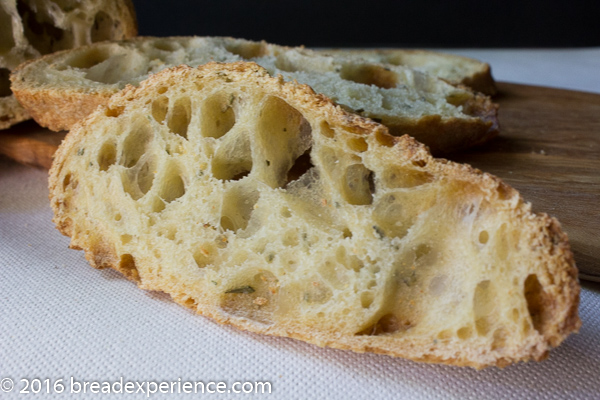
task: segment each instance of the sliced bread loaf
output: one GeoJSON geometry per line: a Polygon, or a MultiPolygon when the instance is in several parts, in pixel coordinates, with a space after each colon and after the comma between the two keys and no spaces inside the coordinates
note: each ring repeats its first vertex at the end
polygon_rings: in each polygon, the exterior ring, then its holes
{"type": "Polygon", "coordinates": [[[50,174],[50,196],[56,226],[71,239],[71,247],[84,250],[89,263],[96,268],[115,268],[144,289],[167,291],[175,301],[217,321],[255,332],[296,338],[322,346],[388,354],[414,360],[476,367],[499,366],[528,359],[541,360],[581,325],[578,316],[579,287],[576,270],[567,239],[555,218],[534,214],[518,193],[495,177],[462,165],[432,158],[424,146],[408,136],[392,137],[384,126],[349,113],[305,85],[270,77],[268,71],[253,63],[239,62],[230,64],[210,63],[196,69],[183,66],[157,73],[136,88],[130,86],[73,127],[58,150],[50,174]]]}
{"type": "Polygon", "coordinates": [[[42,0],[0,0],[0,129],[4,129],[14,124],[29,118],[27,113],[15,99],[10,90],[9,72],[25,61],[56,51],[72,48],[103,40],[117,40],[137,35],[137,27],[132,1],[128,0],[123,1],[115,0],[50,1],[42,0]]]}
{"type": "Polygon", "coordinates": [[[465,88],[451,85],[441,79],[406,67],[375,63],[357,58],[331,56],[300,48],[290,48],[265,43],[228,38],[188,37],[168,38],[140,38],[114,43],[103,43],[52,55],[21,66],[12,76],[12,90],[37,122],[54,130],[66,129],[100,105],[105,104],[109,97],[128,84],[136,85],[153,73],[165,68],[183,64],[195,66],[211,61],[224,61],[252,60],[266,68],[272,76],[281,75],[288,81],[294,80],[306,84],[353,112],[379,121],[388,127],[394,135],[408,134],[427,144],[434,153],[446,153],[484,142],[498,133],[497,108],[488,97],[465,88]]]}

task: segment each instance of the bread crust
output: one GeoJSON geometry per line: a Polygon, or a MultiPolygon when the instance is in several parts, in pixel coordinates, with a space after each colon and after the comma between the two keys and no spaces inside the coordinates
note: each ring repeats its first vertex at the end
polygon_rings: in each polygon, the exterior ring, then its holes
{"type": "Polygon", "coordinates": [[[30,116],[26,110],[19,104],[14,95],[10,95],[2,98],[0,98],[0,130],[8,128],[13,125],[26,120],[30,118],[30,116]]]}
{"type": "Polygon", "coordinates": [[[50,198],[56,226],[64,234],[71,237],[71,247],[84,249],[89,263],[96,268],[113,268],[136,282],[142,289],[166,291],[177,302],[219,322],[257,333],[295,338],[318,345],[363,352],[372,352],[406,358],[415,361],[481,368],[489,366],[503,367],[513,362],[545,359],[551,348],[559,345],[569,334],[577,331],[581,324],[578,315],[579,291],[577,272],[568,241],[557,220],[545,214],[534,214],[516,191],[497,178],[468,166],[432,157],[426,147],[407,136],[395,137],[388,134],[387,128],[372,121],[346,112],[323,95],[317,94],[307,86],[270,77],[267,72],[256,64],[239,62],[230,64],[211,63],[195,69],[183,66],[158,73],[137,87],[128,86],[124,91],[112,97],[107,106],[102,106],[74,126],[57,152],[49,177],[50,198]],[[383,163],[395,164],[399,162],[416,166],[423,172],[452,181],[465,182],[465,190],[478,189],[495,207],[495,212],[506,214],[509,222],[518,227],[522,235],[521,242],[530,248],[531,256],[525,261],[530,274],[537,277],[535,282],[543,288],[532,302],[539,320],[535,322],[536,330],[523,338],[515,349],[496,349],[474,342],[468,347],[452,347],[440,340],[404,338],[391,335],[352,335],[334,330],[321,330],[295,322],[284,324],[265,324],[223,312],[208,293],[191,299],[187,285],[175,285],[166,281],[158,275],[146,272],[155,268],[150,257],[135,254],[135,262],[119,253],[112,243],[111,235],[101,224],[91,225],[86,221],[72,221],[73,212],[85,204],[74,204],[65,191],[74,178],[65,169],[76,156],[80,144],[90,132],[90,127],[99,123],[116,109],[126,113],[129,105],[162,87],[193,82],[201,83],[221,79],[230,84],[250,85],[283,100],[306,115],[316,113],[333,127],[345,129],[364,136],[383,163]]]}

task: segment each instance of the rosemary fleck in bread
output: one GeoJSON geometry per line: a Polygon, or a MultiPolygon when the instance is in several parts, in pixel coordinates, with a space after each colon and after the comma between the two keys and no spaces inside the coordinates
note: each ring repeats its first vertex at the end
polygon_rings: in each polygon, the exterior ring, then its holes
{"type": "Polygon", "coordinates": [[[55,51],[68,49],[98,41],[123,39],[134,36],[137,32],[137,27],[133,7],[131,0],[84,0],[80,1],[66,0],[0,0],[0,130],[29,118],[24,108],[19,105],[10,90],[9,72],[23,62],[55,51]]]}
{"type": "Polygon", "coordinates": [[[92,267],[115,268],[144,289],[167,291],[175,301],[215,320],[255,332],[296,338],[322,346],[388,354],[420,361],[484,367],[543,357],[579,327],[577,274],[568,242],[557,221],[545,215],[534,215],[516,191],[494,177],[466,166],[432,158],[424,146],[408,136],[391,137],[384,126],[347,112],[307,86],[272,77],[257,64],[241,62],[228,64],[210,63],[195,69],[183,66],[157,73],[137,88],[128,87],[72,129],[57,152],[50,174],[50,197],[57,227],[71,238],[71,247],[84,250],[92,267]]]}
{"type": "Polygon", "coordinates": [[[405,67],[364,61],[359,57],[330,56],[301,48],[292,48],[231,38],[191,37],[174,37],[170,38],[141,38],[115,43],[104,43],[48,56],[20,67],[12,76],[12,90],[37,122],[54,130],[66,129],[88,114],[127,84],[137,85],[151,74],[165,68],[182,64],[197,66],[212,61],[231,62],[241,60],[252,60],[266,68],[272,76],[281,74],[285,80],[307,84],[353,112],[381,121],[395,135],[409,134],[426,144],[436,153],[447,153],[484,142],[498,133],[496,106],[488,97],[465,88],[451,85],[439,78],[405,67]]]}
{"type": "Polygon", "coordinates": [[[321,50],[325,54],[354,58],[360,58],[369,62],[406,66],[441,78],[455,85],[461,84],[488,95],[495,95],[497,91],[496,85],[491,73],[489,64],[471,58],[455,55],[423,50],[393,49],[361,50],[329,50],[321,50]]]}

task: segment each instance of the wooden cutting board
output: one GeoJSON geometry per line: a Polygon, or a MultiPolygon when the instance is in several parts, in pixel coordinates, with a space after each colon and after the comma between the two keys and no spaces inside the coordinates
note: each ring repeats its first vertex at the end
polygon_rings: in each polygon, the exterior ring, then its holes
{"type": "MultiPolygon", "coordinates": [[[[449,158],[455,161],[468,163],[484,171],[498,176],[521,192],[524,198],[531,202],[535,211],[545,212],[558,218],[569,237],[582,278],[600,281],[600,95],[595,94],[505,83],[499,83],[499,93],[495,100],[501,105],[499,114],[501,135],[486,145],[449,158]]],[[[52,155],[65,133],[54,133],[39,127],[31,121],[0,133],[0,152],[22,163],[49,169],[52,155]]]]}

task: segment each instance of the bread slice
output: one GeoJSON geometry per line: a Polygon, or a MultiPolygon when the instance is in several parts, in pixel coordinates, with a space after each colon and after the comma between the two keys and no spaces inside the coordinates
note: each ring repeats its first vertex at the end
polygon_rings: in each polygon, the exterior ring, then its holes
{"type": "Polygon", "coordinates": [[[467,57],[433,51],[409,49],[376,49],[372,50],[352,49],[325,49],[321,52],[341,57],[349,57],[355,59],[359,58],[369,62],[396,65],[400,65],[421,71],[434,76],[441,78],[454,85],[464,85],[488,95],[495,95],[497,91],[496,85],[491,73],[491,68],[489,64],[467,57]]]}
{"type": "Polygon", "coordinates": [[[272,77],[255,63],[238,62],[229,64],[211,63],[195,69],[183,66],[160,72],[137,87],[128,87],[77,125],[69,133],[56,154],[49,180],[54,221],[61,232],[71,238],[71,248],[85,250],[87,260],[96,268],[113,267],[145,289],[167,291],[175,301],[217,321],[254,332],[296,338],[322,346],[387,354],[416,360],[480,368],[531,359],[540,360],[579,327],[577,273],[567,239],[554,218],[534,214],[516,191],[494,177],[463,165],[431,157],[424,146],[408,136],[391,137],[384,126],[349,113],[304,85],[272,77]]]}
{"type": "Polygon", "coordinates": [[[464,88],[455,87],[438,78],[404,67],[363,61],[359,58],[335,57],[300,48],[291,48],[239,39],[202,37],[174,37],[170,38],[141,38],[115,43],[104,43],[48,56],[20,67],[12,76],[12,87],[18,98],[37,122],[54,130],[66,129],[100,105],[106,103],[109,97],[128,84],[136,85],[151,74],[164,68],[184,64],[196,66],[213,60],[227,62],[250,59],[267,68],[272,76],[281,75],[287,80],[308,84],[317,92],[322,93],[354,112],[381,121],[396,135],[409,134],[428,145],[436,153],[450,152],[484,142],[498,133],[497,108],[488,97],[464,88]]]}
{"type": "Polygon", "coordinates": [[[76,2],[68,1],[10,0],[0,0],[0,129],[5,129],[14,124],[30,118],[24,108],[20,106],[10,91],[9,72],[25,61],[56,51],[67,49],[103,40],[117,40],[137,35],[137,27],[132,0],[84,0],[76,2]]]}

